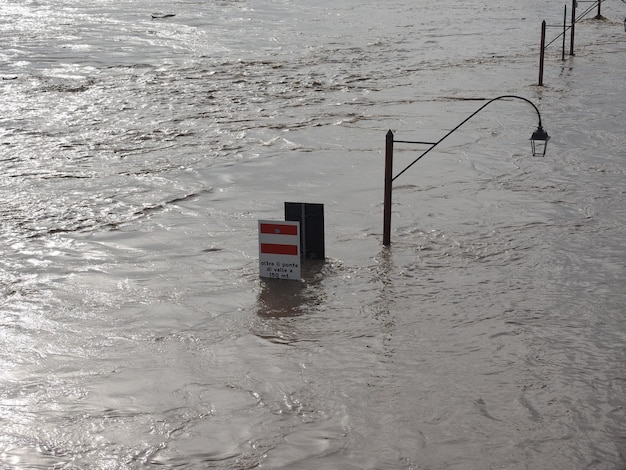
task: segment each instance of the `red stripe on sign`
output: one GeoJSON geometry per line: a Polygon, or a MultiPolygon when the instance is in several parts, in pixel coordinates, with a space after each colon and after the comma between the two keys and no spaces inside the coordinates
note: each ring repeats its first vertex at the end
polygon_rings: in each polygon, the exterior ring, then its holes
{"type": "Polygon", "coordinates": [[[270,234],[293,235],[298,235],[298,226],[296,225],[277,224],[265,223],[260,223],[260,232],[264,234],[270,234]]]}
{"type": "Polygon", "coordinates": [[[274,244],[266,243],[262,243],[260,247],[261,253],[266,254],[271,254],[294,255],[298,255],[298,245],[274,244]]]}

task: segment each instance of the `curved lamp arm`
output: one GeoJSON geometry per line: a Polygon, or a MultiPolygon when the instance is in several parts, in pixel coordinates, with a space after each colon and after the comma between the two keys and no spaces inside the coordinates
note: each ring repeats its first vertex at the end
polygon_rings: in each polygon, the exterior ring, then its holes
{"type": "Polygon", "coordinates": [[[536,112],[538,117],[538,128],[533,133],[531,137],[532,151],[534,156],[540,154],[545,155],[547,144],[550,137],[545,131],[542,126],[541,116],[537,107],[528,99],[515,95],[502,95],[488,101],[472,114],[445,135],[438,142],[422,142],[398,140],[394,140],[393,133],[390,129],[386,136],[385,169],[384,207],[383,214],[384,219],[383,226],[383,245],[390,246],[391,220],[392,188],[392,183],[396,179],[427,154],[449,136],[488,105],[497,100],[504,99],[519,99],[531,105],[536,112]],[[429,145],[430,147],[420,155],[404,169],[394,177],[392,172],[393,160],[393,142],[429,145]]]}
{"type": "Polygon", "coordinates": [[[398,140],[394,140],[394,142],[416,144],[425,144],[431,146],[406,167],[390,180],[394,181],[418,161],[458,129],[492,102],[503,99],[518,99],[524,101],[532,106],[536,112],[538,117],[538,128],[533,134],[532,139],[547,141],[550,138],[547,133],[543,130],[541,116],[539,110],[534,103],[523,97],[515,95],[502,95],[488,101],[454,128],[445,135],[437,142],[422,142],[398,140]]]}

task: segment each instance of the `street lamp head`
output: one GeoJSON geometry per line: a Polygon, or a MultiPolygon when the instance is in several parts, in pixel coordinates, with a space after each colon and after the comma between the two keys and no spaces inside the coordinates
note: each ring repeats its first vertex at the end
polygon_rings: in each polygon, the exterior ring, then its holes
{"type": "Polygon", "coordinates": [[[533,133],[530,139],[531,140],[532,154],[534,156],[545,156],[548,142],[550,137],[547,133],[543,128],[541,124],[539,124],[537,129],[533,133]]]}

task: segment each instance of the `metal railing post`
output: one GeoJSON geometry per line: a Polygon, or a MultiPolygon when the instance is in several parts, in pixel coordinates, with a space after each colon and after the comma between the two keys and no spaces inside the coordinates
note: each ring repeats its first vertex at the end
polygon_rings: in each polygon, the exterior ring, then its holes
{"type": "Polygon", "coordinates": [[[576,16],[576,12],[577,0],[572,0],[572,6],[571,25],[570,46],[570,50],[569,55],[572,56],[574,55],[574,44],[575,30],[576,16]]]}
{"type": "Polygon", "coordinates": [[[566,60],[565,59],[565,47],[566,41],[567,21],[567,6],[565,3],[564,8],[564,12],[563,29],[562,50],[562,61],[566,60]]]}
{"type": "Polygon", "coordinates": [[[394,137],[393,133],[390,129],[386,135],[385,166],[384,189],[384,202],[383,241],[383,246],[389,246],[391,242],[390,237],[391,228],[392,196],[393,170],[393,149],[394,137]]]}
{"type": "Polygon", "coordinates": [[[541,32],[540,51],[539,74],[538,86],[543,86],[544,63],[545,49],[546,24],[545,19],[542,23],[541,32]]]}

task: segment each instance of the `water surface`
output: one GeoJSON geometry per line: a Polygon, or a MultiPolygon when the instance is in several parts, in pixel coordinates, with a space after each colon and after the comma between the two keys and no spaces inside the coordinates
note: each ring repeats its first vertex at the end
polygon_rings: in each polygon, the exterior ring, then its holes
{"type": "MultiPolygon", "coordinates": [[[[540,22],[558,23],[563,15],[561,2],[393,1],[388,3],[281,0],[130,2],[55,0],[47,3],[12,0],[0,4],[0,422],[0,467],[128,469],[138,468],[439,469],[620,469],[626,466],[624,280],[625,110],[623,4],[603,4],[604,21],[586,20],[577,25],[576,55],[561,62],[558,42],[549,47],[543,87],[536,87],[540,22]],[[271,282],[258,279],[257,219],[282,219],[284,200],[325,204],[327,261],[304,265],[302,282],[271,282]],[[436,141],[489,99],[504,94],[521,95],[537,104],[551,139],[546,158],[530,157],[528,139],[537,124],[534,109],[518,99],[495,101],[395,183],[391,248],[381,247],[384,138],[390,128],[398,139],[436,141]],[[176,16],[153,19],[153,12],[176,16]]],[[[396,145],[396,169],[415,159],[417,148],[396,145]]]]}

